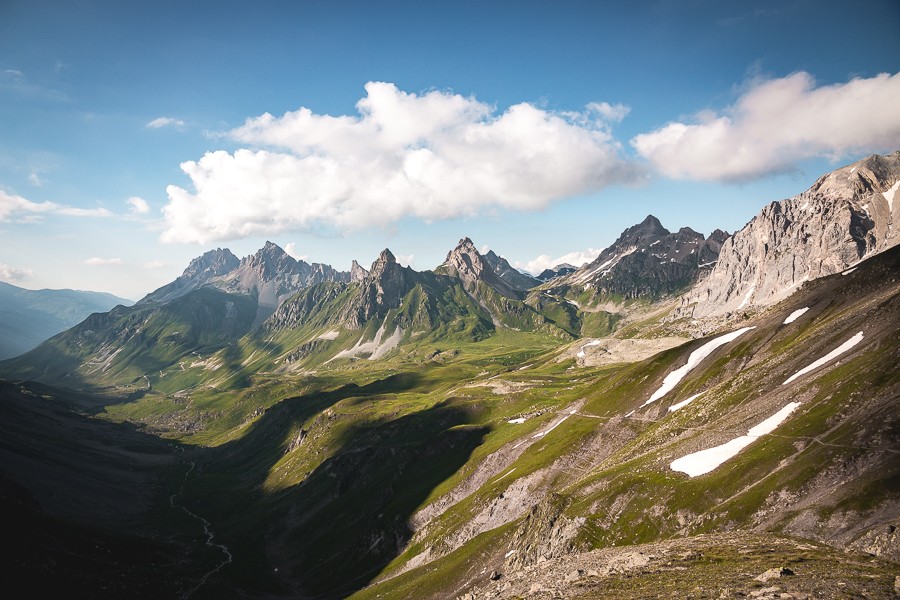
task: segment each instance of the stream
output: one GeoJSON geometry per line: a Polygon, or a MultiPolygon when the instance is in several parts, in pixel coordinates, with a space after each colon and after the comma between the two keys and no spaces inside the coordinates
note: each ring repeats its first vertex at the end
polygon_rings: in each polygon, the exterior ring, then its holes
{"type": "Polygon", "coordinates": [[[197,584],[182,595],[182,599],[188,599],[202,587],[210,577],[218,572],[227,565],[232,562],[233,558],[229,549],[226,545],[215,542],[215,536],[209,521],[193,512],[182,504],[176,503],[176,498],[183,494],[186,481],[197,465],[194,461],[190,461],[190,467],[185,473],[182,483],[178,491],[170,496],[170,505],[174,508],[179,508],[191,517],[201,522],[203,526],[203,530],[206,536],[205,544],[207,547],[216,548],[220,550],[223,556],[222,560],[213,568],[204,574],[199,580],[197,584]]]}

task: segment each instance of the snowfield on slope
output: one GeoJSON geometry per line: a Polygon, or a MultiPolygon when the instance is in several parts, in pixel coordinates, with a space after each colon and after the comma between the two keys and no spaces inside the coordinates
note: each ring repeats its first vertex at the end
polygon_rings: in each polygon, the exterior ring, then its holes
{"type": "Polygon", "coordinates": [[[771,433],[779,425],[799,406],[800,402],[791,402],[776,413],[750,429],[747,434],[731,440],[723,444],[687,455],[672,462],[669,467],[675,471],[684,472],[692,478],[712,471],[726,461],[735,456],[743,449],[751,444],[763,435],[771,433]]]}
{"type": "Polygon", "coordinates": [[[686,364],[668,374],[665,378],[660,388],[656,390],[642,406],[646,406],[662,397],[671,390],[692,370],[715,350],[720,347],[736,339],[745,333],[755,328],[754,326],[749,326],[718,337],[711,340],[691,353],[686,364]]]}
{"type": "Polygon", "coordinates": [[[818,368],[826,364],[855,346],[863,339],[864,335],[861,331],[823,357],[817,360],[800,370],[784,381],[782,385],[786,385],[805,374],[818,368]]]}
{"type": "Polygon", "coordinates": [[[689,404],[694,400],[703,394],[705,392],[700,392],[678,403],[671,405],[668,409],[669,412],[674,412],[680,409],[689,404]]]}
{"type": "Polygon", "coordinates": [[[795,321],[809,310],[809,307],[804,307],[793,312],[783,321],[783,325],[789,324],[795,321]]]}

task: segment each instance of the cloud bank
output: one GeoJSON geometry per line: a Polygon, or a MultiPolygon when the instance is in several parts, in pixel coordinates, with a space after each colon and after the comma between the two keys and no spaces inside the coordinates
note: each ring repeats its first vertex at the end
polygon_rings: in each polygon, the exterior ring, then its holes
{"type": "Polygon", "coordinates": [[[121,265],[125,262],[120,258],[110,258],[96,257],[92,257],[85,260],[83,264],[90,266],[106,266],[121,265]]]}
{"type": "Polygon", "coordinates": [[[700,112],[693,123],[673,122],[660,129],[633,137],[631,144],[639,154],[650,161],[659,172],[670,178],[724,181],[748,180],[791,170],[798,161],[815,157],[826,157],[836,160],[853,152],[893,151],[900,147],[900,75],[883,74],[867,79],[853,79],[847,83],[817,87],[811,74],[800,72],[783,78],[757,82],[732,106],[720,114],[700,112]]]}
{"type": "Polygon", "coordinates": [[[515,261],[513,266],[536,276],[546,269],[565,263],[575,266],[577,268],[596,259],[602,251],[602,249],[587,248],[587,250],[571,252],[556,258],[543,254],[530,261],[525,262],[515,261]]]}
{"type": "Polygon", "coordinates": [[[357,104],[358,115],[330,116],[302,108],[279,117],[264,114],[227,133],[231,139],[250,146],[233,152],[215,151],[180,166],[191,181],[192,191],[171,184],[167,189],[169,201],[163,209],[166,225],[161,239],[170,242],[209,242],[291,230],[333,229],[351,231],[374,226],[386,226],[408,217],[429,221],[477,215],[499,210],[539,210],[557,200],[637,180],[640,171],[620,154],[620,145],[611,135],[608,123],[624,117],[627,109],[621,105],[595,104],[580,113],[557,114],[522,102],[499,113],[492,107],[473,98],[436,90],[419,95],[402,91],[390,83],[370,82],[365,86],[366,94],[357,104]]]}
{"type": "Polygon", "coordinates": [[[28,268],[19,268],[13,267],[4,263],[0,263],[0,281],[3,281],[11,283],[19,282],[28,279],[33,273],[32,269],[28,268]]]}
{"type": "Polygon", "coordinates": [[[0,222],[26,223],[42,221],[44,214],[56,214],[65,216],[86,217],[106,217],[113,216],[111,212],[104,208],[85,209],[63,205],[48,201],[38,203],[30,201],[23,197],[0,190],[0,222]]]}

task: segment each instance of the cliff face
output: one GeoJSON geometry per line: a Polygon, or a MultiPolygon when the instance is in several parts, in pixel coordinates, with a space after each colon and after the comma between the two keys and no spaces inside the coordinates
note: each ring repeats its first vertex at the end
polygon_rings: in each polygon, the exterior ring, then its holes
{"type": "Polygon", "coordinates": [[[708,276],[683,297],[679,316],[707,317],[776,303],[789,295],[804,282],[845,270],[866,257],[896,245],[900,239],[896,225],[900,217],[900,197],[894,198],[900,186],[900,151],[884,156],[875,155],[821,177],[809,190],[792,198],[769,204],[741,230],[723,242],[716,265],[708,276]]]}
{"type": "Polygon", "coordinates": [[[728,234],[720,230],[715,231],[707,238],[686,226],[675,232],[665,229],[656,217],[649,215],[644,221],[625,230],[615,242],[607,248],[593,261],[570,274],[553,281],[554,286],[569,286],[594,290],[598,293],[616,295],[628,299],[643,297],[653,299],[680,292],[696,281],[699,275],[708,270],[716,261],[721,247],[728,234]]]}

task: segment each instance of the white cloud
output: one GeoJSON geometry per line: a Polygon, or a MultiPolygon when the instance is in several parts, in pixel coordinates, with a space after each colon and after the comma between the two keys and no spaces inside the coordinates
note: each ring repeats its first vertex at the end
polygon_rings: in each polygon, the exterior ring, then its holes
{"type": "Polygon", "coordinates": [[[163,116],[154,119],[146,124],[147,128],[159,129],[165,127],[173,127],[180,128],[185,126],[185,122],[182,120],[163,116]]]}
{"type": "Polygon", "coordinates": [[[85,260],[83,264],[90,266],[104,266],[121,265],[125,262],[120,258],[111,258],[93,257],[85,260]]]}
{"type": "Polygon", "coordinates": [[[33,185],[37,187],[41,187],[45,184],[45,180],[42,179],[36,171],[32,171],[28,177],[28,181],[33,185]]]}
{"type": "Polygon", "coordinates": [[[816,87],[813,77],[803,71],[784,78],[754,82],[739,100],[721,114],[708,112],[698,113],[694,123],[673,122],[655,131],[632,138],[632,146],[664,175],[675,178],[734,181],[753,179],[792,169],[796,162],[813,157],[825,157],[835,160],[856,151],[894,151],[900,146],[900,74],[883,74],[867,79],[856,78],[844,84],[816,87]]]}
{"type": "Polygon", "coordinates": [[[614,105],[604,102],[599,103],[589,103],[587,106],[588,109],[597,113],[605,120],[613,122],[621,122],[629,112],[631,108],[619,103],[614,105]]]}
{"type": "Polygon", "coordinates": [[[168,263],[160,260],[154,260],[143,263],[144,268],[151,269],[156,269],[168,267],[168,263]]]}
{"type": "Polygon", "coordinates": [[[134,196],[127,199],[125,202],[131,206],[131,212],[135,214],[146,214],[150,212],[150,208],[148,203],[143,199],[139,197],[134,196]]]}
{"type": "Polygon", "coordinates": [[[412,254],[404,255],[396,255],[396,260],[399,265],[406,267],[412,267],[414,264],[414,255],[412,254]]]}
{"type": "Polygon", "coordinates": [[[16,268],[0,262],[0,281],[4,281],[12,283],[15,282],[19,282],[29,278],[33,272],[31,268],[16,268]]]}
{"type": "Polygon", "coordinates": [[[338,229],[344,231],[391,224],[408,216],[428,221],[475,215],[498,210],[538,210],[557,200],[601,189],[612,184],[637,180],[636,167],[620,156],[620,147],[594,109],[576,115],[552,113],[529,104],[516,104],[500,114],[492,107],[473,98],[436,90],[419,95],[399,91],[393,84],[370,82],[365,87],[367,95],[357,103],[358,116],[319,115],[304,107],[277,117],[267,114],[251,119],[227,135],[254,148],[211,152],[180,166],[192,181],[192,192],[171,184],[167,189],[169,200],[163,211],[167,225],[161,239],[170,242],[210,242],[291,230],[338,229]]]}
{"type": "Polygon", "coordinates": [[[596,259],[602,251],[602,249],[589,248],[582,251],[571,252],[556,258],[546,255],[541,255],[530,261],[525,262],[517,261],[512,265],[519,269],[531,273],[535,275],[539,274],[544,270],[566,262],[576,267],[579,267],[596,259]]]}
{"type": "Polygon", "coordinates": [[[302,260],[306,261],[308,259],[308,255],[302,255],[298,253],[296,247],[296,243],[292,242],[285,245],[284,249],[287,254],[293,258],[298,261],[302,260]]]}
{"type": "Polygon", "coordinates": [[[89,217],[103,217],[112,216],[111,212],[104,208],[87,209],[67,206],[48,201],[38,203],[27,200],[23,197],[0,190],[0,222],[12,222],[23,223],[41,221],[43,214],[58,214],[66,216],[89,217]]]}

